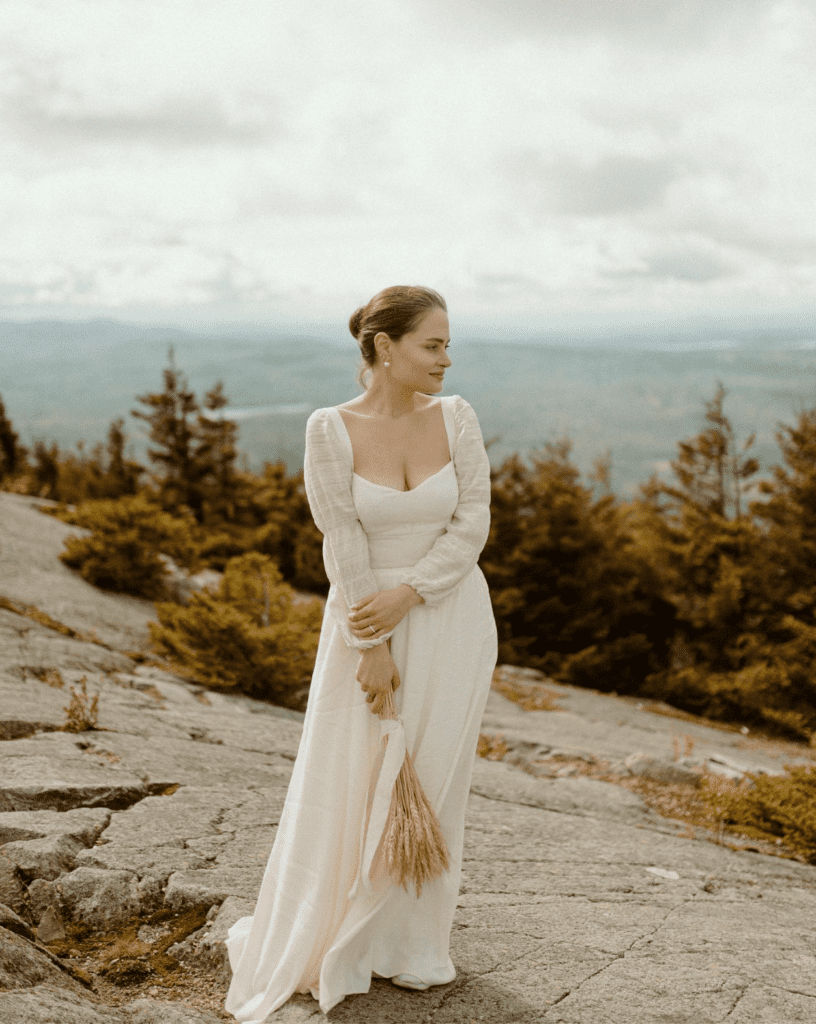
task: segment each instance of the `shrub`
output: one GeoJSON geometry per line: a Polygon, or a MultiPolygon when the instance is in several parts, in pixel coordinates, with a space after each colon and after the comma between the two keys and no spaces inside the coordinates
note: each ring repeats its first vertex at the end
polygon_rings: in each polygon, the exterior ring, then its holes
{"type": "Polygon", "coordinates": [[[766,838],[770,835],[780,838],[788,848],[801,855],[811,864],[816,864],[816,766],[791,766],[787,776],[750,776],[754,784],[748,789],[724,798],[714,783],[704,780],[703,794],[711,804],[717,806],[724,822],[758,838],[766,838]]]}
{"type": "Polygon", "coordinates": [[[807,741],[816,728],[816,701],[797,703],[791,673],[782,659],[769,662],[755,663],[739,670],[724,672],[711,671],[709,667],[696,665],[669,671],[650,677],[643,689],[643,695],[666,701],[691,713],[712,719],[743,723],[770,733],[807,741]]]}
{"type": "Polygon", "coordinates": [[[319,601],[298,605],[293,604],[294,590],[284,582],[279,569],[272,559],[258,553],[249,553],[229,560],[218,591],[214,594],[203,592],[194,593],[187,608],[168,602],[156,605],[159,622],[150,624],[152,642],[156,652],[170,661],[173,666],[209,687],[225,691],[238,691],[253,697],[299,708],[303,703],[302,694],[314,665],[322,615],[319,601]]]}
{"type": "Polygon", "coordinates": [[[73,513],[63,513],[60,518],[73,524],[88,528],[93,532],[87,537],[69,537],[60,559],[89,582],[103,589],[154,599],[164,595],[165,566],[159,556],[159,552],[169,555],[175,562],[188,568],[195,568],[196,561],[195,523],[191,514],[183,511],[176,515],[169,514],[143,494],[134,496],[85,502],[73,513]]]}

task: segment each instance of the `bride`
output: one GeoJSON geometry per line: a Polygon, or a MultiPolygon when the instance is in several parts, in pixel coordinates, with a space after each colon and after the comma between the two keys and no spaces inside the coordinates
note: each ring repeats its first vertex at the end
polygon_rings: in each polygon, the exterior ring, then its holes
{"type": "Polygon", "coordinates": [[[490,468],[476,414],[462,396],[439,396],[450,360],[448,315],[444,298],[429,288],[396,286],[384,289],[351,316],[349,325],[365,361],[358,380],[366,392],[343,405],[315,410],[307,422],[304,480],[312,515],[323,536],[324,563],[330,584],[298,754],[253,916],[240,919],[228,932],[227,946],[233,975],[225,1006],[242,1024],[261,1024],[296,992],[311,994],[325,1014],[349,994],[369,992],[374,977],[417,991],[451,982],[457,974],[450,955],[450,935],[460,887],[465,811],[480,723],[497,657],[497,632],[486,582],[477,562],[489,532],[490,468]],[[381,842],[397,769],[385,755],[387,726],[378,714],[389,690],[421,785],[438,817],[449,850],[449,870],[426,884],[419,896],[394,884],[384,869],[381,842]]]}

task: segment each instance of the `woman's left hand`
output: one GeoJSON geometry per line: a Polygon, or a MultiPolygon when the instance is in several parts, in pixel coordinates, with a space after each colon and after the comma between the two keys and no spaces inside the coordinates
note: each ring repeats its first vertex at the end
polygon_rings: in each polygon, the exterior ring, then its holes
{"type": "Polygon", "coordinates": [[[411,586],[401,583],[398,587],[377,592],[357,602],[351,609],[349,616],[349,622],[352,633],[359,639],[372,639],[394,629],[412,607],[425,601],[411,586]],[[375,626],[373,633],[370,626],[375,626]]]}

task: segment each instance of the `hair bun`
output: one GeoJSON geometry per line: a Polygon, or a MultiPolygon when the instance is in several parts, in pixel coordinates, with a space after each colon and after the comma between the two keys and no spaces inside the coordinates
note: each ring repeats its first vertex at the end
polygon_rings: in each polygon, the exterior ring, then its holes
{"type": "Polygon", "coordinates": [[[361,329],[365,311],[365,307],[359,307],[352,315],[349,320],[349,327],[350,331],[355,338],[358,338],[361,329]]]}

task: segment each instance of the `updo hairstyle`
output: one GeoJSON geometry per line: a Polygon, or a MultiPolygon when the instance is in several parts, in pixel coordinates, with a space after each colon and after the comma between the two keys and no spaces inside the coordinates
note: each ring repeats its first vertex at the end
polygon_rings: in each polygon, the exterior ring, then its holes
{"type": "Polygon", "coordinates": [[[349,329],[359,344],[363,361],[360,365],[356,381],[365,390],[367,386],[362,379],[365,372],[377,363],[377,354],[374,344],[374,337],[381,332],[386,333],[392,341],[397,341],[405,334],[410,332],[435,307],[447,312],[447,308],[444,298],[433,289],[417,286],[393,286],[384,289],[375,295],[366,305],[359,308],[353,313],[349,321],[349,329]]]}

